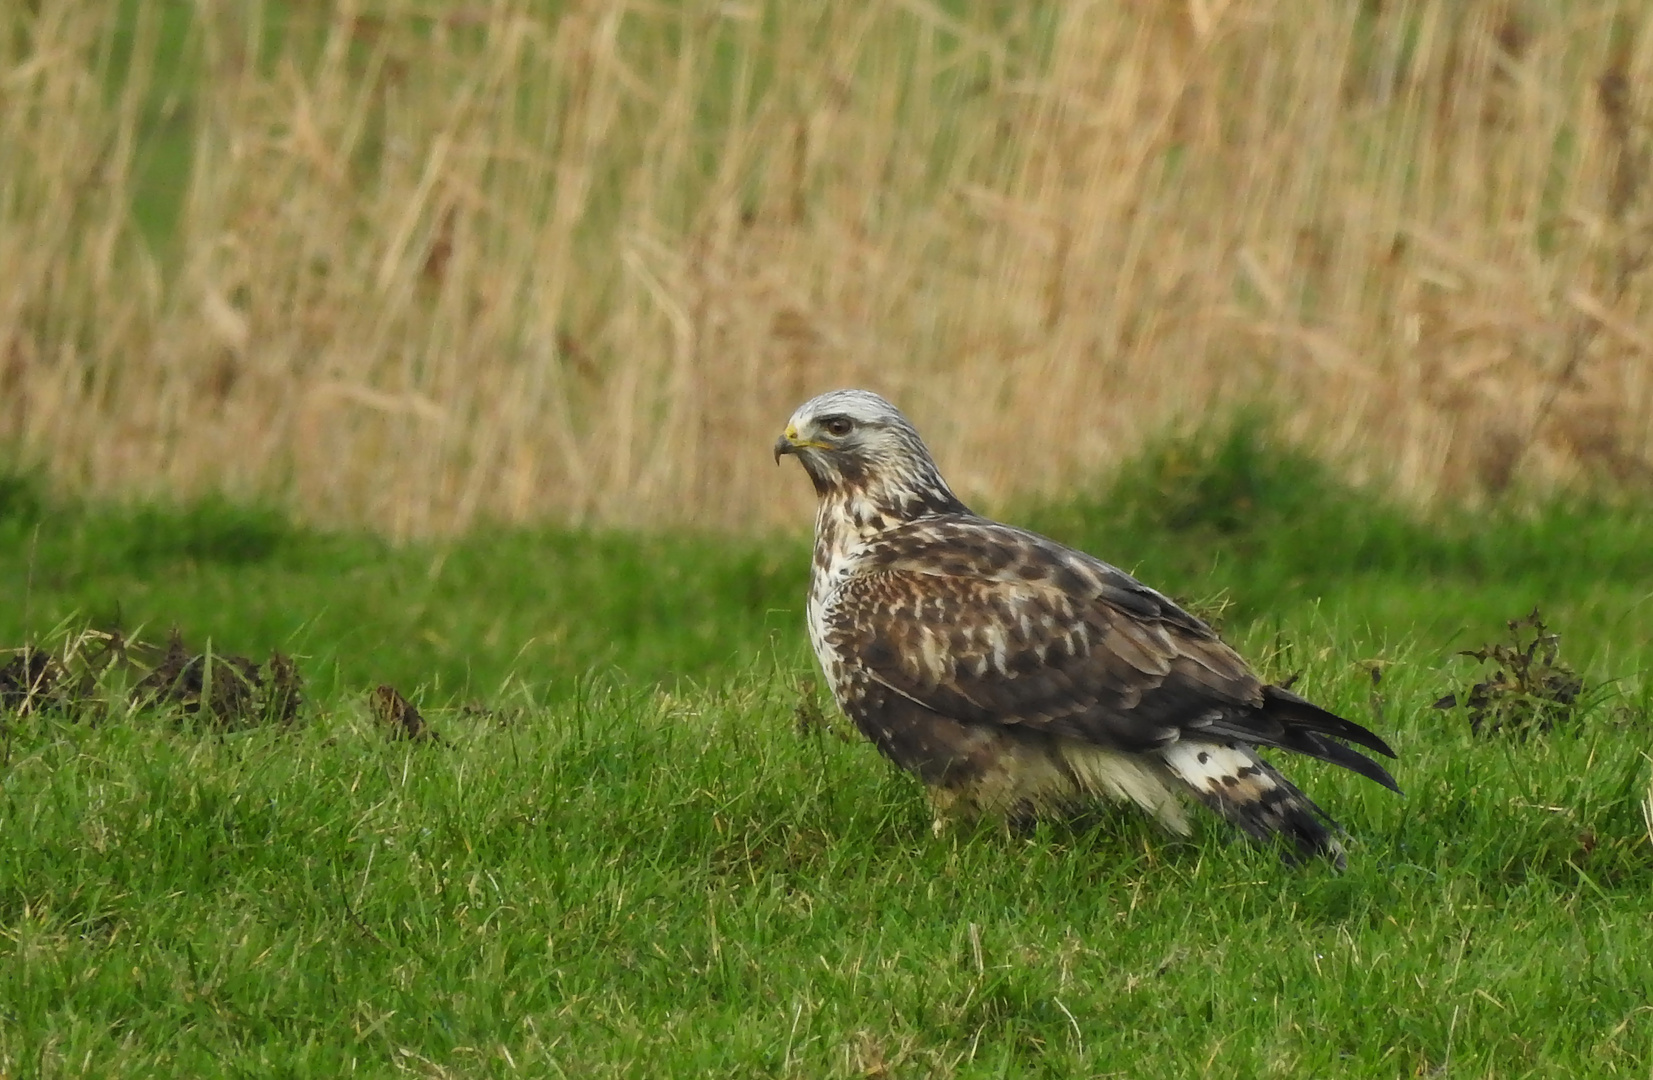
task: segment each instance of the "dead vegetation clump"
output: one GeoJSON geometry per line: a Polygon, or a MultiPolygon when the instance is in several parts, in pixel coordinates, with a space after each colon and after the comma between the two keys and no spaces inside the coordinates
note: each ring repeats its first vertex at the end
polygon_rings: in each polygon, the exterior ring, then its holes
{"type": "Polygon", "coordinates": [[[392,741],[430,742],[440,745],[446,741],[428,723],[414,704],[392,685],[382,683],[369,694],[369,705],[372,713],[392,741]]]}
{"type": "Polygon", "coordinates": [[[303,680],[293,659],[275,651],[263,666],[247,657],[189,650],[175,627],[164,650],[116,631],[88,630],[66,637],[59,653],[33,645],[11,650],[11,658],[0,666],[0,711],[21,717],[51,713],[78,720],[102,721],[118,701],[135,710],[156,710],[209,721],[216,729],[232,730],[267,724],[292,727],[301,721],[305,700],[303,680]]]}
{"type": "Polygon", "coordinates": [[[61,708],[63,703],[62,687],[66,681],[66,674],[61,664],[50,654],[37,648],[25,647],[14,651],[12,658],[0,667],[0,712],[26,716],[55,707],[61,708]]]}
{"type": "Polygon", "coordinates": [[[1560,635],[1548,630],[1536,608],[1526,617],[1508,621],[1510,639],[1459,653],[1476,660],[1493,671],[1465,691],[1449,694],[1434,702],[1434,708],[1446,710],[1464,705],[1473,733],[1484,737],[1500,736],[1523,740],[1575,722],[1586,683],[1560,656],[1560,635]]]}
{"type": "MultiPolygon", "coordinates": [[[[103,721],[117,707],[199,722],[214,731],[238,731],[268,725],[289,730],[304,721],[307,703],[304,681],[293,658],[274,650],[263,665],[245,656],[188,648],[181,631],[174,627],[164,649],[116,631],[89,630],[66,637],[59,652],[33,646],[0,651],[0,657],[11,655],[0,664],[0,718],[57,715],[73,720],[103,721]]],[[[446,745],[445,741],[410,700],[390,684],[382,684],[368,694],[369,711],[389,740],[446,745]]],[[[491,708],[475,701],[462,707],[459,715],[507,726],[520,721],[525,711],[514,707],[491,708]]]]}
{"type": "Polygon", "coordinates": [[[146,676],[133,686],[128,699],[135,708],[168,708],[188,717],[203,717],[220,729],[233,730],[267,723],[290,727],[298,720],[303,698],[301,679],[291,659],[276,651],[263,666],[247,657],[229,654],[193,653],[185,648],[180,631],[172,630],[165,654],[146,676]]]}
{"type": "Polygon", "coordinates": [[[108,711],[108,702],[103,692],[104,676],[126,662],[127,641],[121,635],[90,630],[65,638],[59,653],[32,644],[9,650],[12,658],[0,667],[0,712],[22,717],[51,714],[80,719],[101,719],[108,711]]]}

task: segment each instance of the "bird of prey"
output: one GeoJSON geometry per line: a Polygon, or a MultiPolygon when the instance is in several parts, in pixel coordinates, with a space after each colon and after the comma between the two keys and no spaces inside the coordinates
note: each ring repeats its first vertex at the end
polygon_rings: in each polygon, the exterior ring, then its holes
{"type": "Polygon", "coordinates": [[[868,390],[837,390],[798,407],[774,447],[774,456],[796,455],[819,496],[807,617],[811,643],[839,706],[884,755],[925,783],[940,831],[951,819],[995,815],[1014,821],[1071,812],[1107,798],[1136,803],[1180,835],[1189,831],[1180,796],[1191,795],[1259,842],[1280,842],[1287,860],[1323,855],[1341,868],[1345,858],[1335,822],[1259,754],[1259,748],[1286,749],[1341,766],[1399,792],[1391,774],[1348,742],[1393,758],[1390,747],[1374,733],[1259,677],[1207,624],[1113,565],[1049,539],[972,513],[951,491],[913,425],[894,405],[868,390]]]}

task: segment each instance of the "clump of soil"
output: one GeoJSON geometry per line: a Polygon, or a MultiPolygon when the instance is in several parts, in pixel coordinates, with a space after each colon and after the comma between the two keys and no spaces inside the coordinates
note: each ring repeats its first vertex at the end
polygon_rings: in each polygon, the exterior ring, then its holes
{"type": "Polygon", "coordinates": [[[95,719],[103,717],[108,706],[101,692],[100,677],[111,665],[126,658],[127,643],[120,634],[88,630],[64,641],[60,656],[33,644],[10,650],[0,650],[0,655],[10,652],[12,658],[0,666],[0,713],[11,713],[20,717],[45,713],[95,719]]]}
{"type": "Polygon", "coordinates": [[[276,651],[263,667],[248,657],[227,654],[193,653],[185,647],[179,630],[172,630],[166,652],[149,673],[132,688],[129,697],[134,706],[171,708],[189,716],[204,716],[221,729],[234,730],[271,722],[291,727],[298,719],[303,700],[302,681],[291,659],[276,651]]]}
{"type": "Polygon", "coordinates": [[[267,664],[264,681],[265,695],[264,702],[266,715],[270,721],[289,726],[297,722],[304,700],[302,679],[292,659],[279,652],[272,652],[267,664]]]}
{"type": "Polygon", "coordinates": [[[1436,709],[1449,709],[1464,704],[1473,733],[1484,737],[1499,736],[1525,739],[1536,733],[1545,733],[1576,719],[1585,681],[1560,658],[1560,635],[1548,630],[1536,608],[1528,617],[1508,621],[1510,641],[1484,644],[1481,648],[1461,652],[1494,671],[1464,692],[1448,694],[1434,703],[1436,709]]]}
{"type": "MultiPolygon", "coordinates": [[[[277,651],[261,664],[246,656],[188,648],[179,629],[173,628],[164,647],[125,637],[120,631],[91,629],[66,637],[56,651],[30,646],[0,651],[0,718],[55,713],[72,719],[96,721],[108,717],[112,701],[178,718],[195,718],[221,732],[272,724],[290,728],[300,722],[306,706],[305,683],[293,659],[277,651]],[[104,677],[113,670],[122,674],[115,679],[104,677]]],[[[370,709],[390,739],[442,745],[447,741],[428,723],[417,707],[393,686],[384,683],[369,693],[370,709]]],[[[474,702],[463,709],[463,716],[489,719],[503,726],[518,722],[524,714],[521,708],[495,709],[474,702]]]]}
{"type": "Polygon", "coordinates": [[[38,648],[25,647],[15,651],[11,659],[0,667],[0,711],[26,716],[61,704],[62,690],[67,681],[67,675],[61,663],[48,653],[38,648]]]}
{"type": "Polygon", "coordinates": [[[369,694],[370,709],[381,725],[385,727],[391,740],[443,743],[442,737],[428,724],[414,705],[394,687],[388,684],[382,684],[369,694]]]}

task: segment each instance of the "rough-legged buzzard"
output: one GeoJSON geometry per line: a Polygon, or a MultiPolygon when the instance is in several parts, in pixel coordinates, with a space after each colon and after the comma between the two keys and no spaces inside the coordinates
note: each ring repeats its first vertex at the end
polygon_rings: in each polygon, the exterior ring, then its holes
{"type": "Polygon", "coordinates": [[[1039,535],[980,517],[955,498],[913,426],[895,406],[869,391],[844,390],[818,396],[796,410],[773,452],[798,456],[819,494],[808,618],[810,641],[841,708],[887,757],[921,778],[931,795],[938,831],[951,816],[1001,815],[1013,819],[1073,810],[1103,797],[1135,802],[1180,834],[1188,830],[1179,794],[1189,793],[1254,838],[1284,841],[1288,856],[1324,855],[1342,866],[1343,851],[1327,815],[1256,752],[1261,747],[1290,750],[1340,765],[1398,792],[1388,771],[1344,742],[1394,757],[1383,739],[1279,686],[1267,685],[1203,622],[1117,568],[1039,535]]]}

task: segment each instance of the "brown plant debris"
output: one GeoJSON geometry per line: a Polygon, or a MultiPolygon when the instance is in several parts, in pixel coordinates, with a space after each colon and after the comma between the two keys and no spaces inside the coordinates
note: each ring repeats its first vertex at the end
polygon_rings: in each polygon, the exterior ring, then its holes
{"type": "Polygon", "coordinates": [[[400,740],[442,743],[443,739],[425,720],[417,708],[395,688],[388,684],[382,684],[370,693],[369,704],[375,718],[386,728],[390,738],[394,741],[400,740]]]}
{"type": "Polygon", "coordinates": [[[297,721],[303,701],[302,680],[292,659],[276,651],[263,668],[250,658],[227,654],[193,653],[185,647],[181,634],[175,627],[170,634],[167,650],[155,667],[131,689],[130,700],[138,708],[172,707],[191,717],[205,713],[218,728],[232,730],[269,722],[290,726],[297,721]]]}
{"type": "Polygon", "coordinates": [[[121,693],[106,686],[105,676],[111,669],[144,673],[124,694],[134,708],[168,710],[187,716],[205,715],[219,729],[229,730],[269,723],[290,727],[299,721],[305,704],[303,680],[292,658],[274,651],[263,666],[244,656],[194,652],[186,647],[179,629],[172,629],[165,650],[115,631],[88,629],[68,637],[57,652],[31,645],[0,651],[0,657],[11,656],[0,665],[0,712],[21,716],[49,712],[96,722],[108,716],[110,703],[121,693]]]}
{"type": "Polygon", "coordinates": [[[1585,681],[1559,657],[1560,635],[1549,631],[1536,607],[1526,618],[1509,620],[1510,641],[1490,643],[1461,653],[1493,669],[1492,674],[1471,686],[1466,692],[1448,694],[1433,703],[1436,709],[1452,709],[1461,703],[1466,707],[1473,733],[1484,736],[1504,735],[1523,740],[1536,732],[1545,733],[1575,718],[1585,681]]]}
{"type": "Polygon", "coordinates": [[[14,712],[21,717],[61,703],[68,676],[61,663],[44,650],[27,646],[16,651],[10,660],[0,667],[0,712],[14,712]]]}
{"type": "Polygon", "coordinates": [[[120,633],[86,630],[64,641],[59,654],[31,643],[15,649],[0,649],[0,656],[10,651],[12,658],[0,667],[0,711],[23,716],[51,712],[80,719],[100,720],[107,712],[107,704],[100,690],[99,678],[113,663],[126,660],[128,643],[120,633]]]}
{"type": "Polygon", "coordinates": [[[303,681],[292,659],[281,652],[272,652],[268,662],[265,683],[265,711],[268,718],[285,726],[290,726],[298,720],[303,703],[303,681]]]}
{"type": "Polygon", "coordinates": [[[131,699],[139,707],[158,705],[176,706],[186,715],[198,715],[204,709],[219,726],[237,727],[255,719],[255,702],[260,681],[256,663],[247,658],[229,655],[192,654],[185,648],[180,632],[175,628],[170,635],[167,652],[151,672],[133,687],[131,699]]]}

